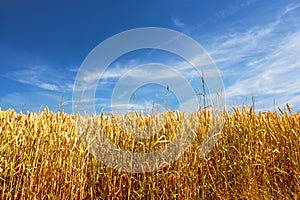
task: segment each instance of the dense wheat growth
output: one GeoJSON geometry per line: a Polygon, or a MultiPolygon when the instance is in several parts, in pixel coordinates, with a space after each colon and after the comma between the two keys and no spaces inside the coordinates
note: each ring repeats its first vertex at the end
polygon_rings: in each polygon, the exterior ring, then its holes
{"type": "MultiPolygon", "coordinates": [[[[199,119],[199,126],[195,132],[195,141],[177,161],[157,171],[144,173],[132,173],[122,172],[106,166],[91,155],[77,134],[78,129],[75,122],[77,116],[67,114],[63,112],[52,113],[47,108],[39,113],[17,113],[13,110],[0,111],[0,199],[300,199],[300,114],[279,110],[279,115],[273,112],[261,113],[255,113],[245,107],[241,110],[234,108],[233,114],[225,113],[225,123],[220,137],[213,150],[202,159],[198,154],[198,149],[212,119],[209,112],[204,110],[195,115],[199,119]]],[[[156,134],[149,138],[140,139],[132,138],[116,124],[114,120],[123,120],[113,115],[99,115],[92,118],[111,141],[127,151],[148,152],[161,148],[175,137],[179,122],[186,116],[178,112],[168,112],[154,120],[162,120],[161,127],[156,134]]],[[[126,123],[132,123],[131,128],[151,126],[151,116],[146,116],[139,113],[131,113],[126,116],[126,123]]],[[[96,128],[90,125],[85,128],[96,128]]],[[[192,123],[193,118],[186,121],[192,123]]]]}

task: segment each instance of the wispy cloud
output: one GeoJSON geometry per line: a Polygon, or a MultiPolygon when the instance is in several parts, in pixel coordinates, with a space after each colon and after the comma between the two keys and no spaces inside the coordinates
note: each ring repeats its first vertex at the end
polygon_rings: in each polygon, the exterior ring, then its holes
{"type": "Polygon", "coordinates": [[[1,106],[5,106],[4,109],[13,108],[17,110],[18,111],[22,110],[26,105],[26,100],[24,96],[22,94],[18,93],[11,93],[1,97],[0,100],[0,104],[1,106]]]}
{"type": "Polygon", "coordinates": [[[58,91],[59,90],[58,86],[54,85],[55,84],[43,83],[39,83],[38,85],[40,88],[52,91],[58,91]]]}
{"type": "MultiPolygon", "coordinates": [[[[103,97],[102,102],[98,105],[104,109],[111,109],[110,106],[113,102],[113,107],[119,109],[124,108],[124,105],[131,104],[127,106],[132,107],[133,103],[129,103],[130,99],[139,88],[145,85],[152,84],[160,84],[162,89],[157,90],[147,89],[144,88],[139,90],[139,95],[145,99],[135,106],[133,108],[149,107],[149,102],[161,103],[167,98],[163,95],[167,92],[166,86],[168,85],[170,89],[180,96],[182,101],[187,101],[188,98],[192,98],[196,99],[195,92],[188,88],[189,87],[191,79],[195,78],[197,72],[191,65],[184,61],[174,62],[171,60],[165,60],[165,63],[155,64],[143,63],[143,60],[136,61],[121,61],[115,62],[115,64],[107,69],[103,74],[97,73],[97,71],[92,71],[86,72],[79,82],[83,86],[78,89],[86,89],[88,93],[93,92],[89,90],[96,86],[97,80],[101,78],[99,81],[100,85],[97,86],[97,91],[100,96],[103,97]]],[[[163,104],[159,107],[163,108],[163,104]]],[[[151,103],[150,107],[152,107],[151,103]]]]}
{"type": "MultiPolygon", "coordinates": [[[[63,106],[60,108],[67,108],[64,110],[66,110],[70,111],[70,107],[68,104],[68,106],[60,105],[61,95],[59,94],[52,93],[47,91],[43,92],[39,91],[31,92],[33,91],[22,91],[20,92],[14,92],[6,94],[0,97],[0,105],[5,109],[12,108],[16,110],[17,112],[22,111],[23,113],[27,111],[27,110],[35,112],[42,110],[43,108],[47,106],[50,110],[54,111],[58,110],[60,106],[63,106]]],[[[69,97],[65,97],[66,100],[69,97]]]]}
{"type": "Polygon", "coordinates": [[[297,9],[300,7],[300,3],[295,3],[297,4],[290,4],[287,6],[286,7],[284,11],[282,13],[281,17],[284,15],[288,14],[288,13],[297,9]]]}
{"type": "Polygon", "coordinates": [[[180,28],[184,28],[185,26],[185,24],[181,19],[177,18],[173,18],[172,20],[174,25],[180,28]]]}
{"type": "Polygon", "coordinates": [[[34,86],[44,90],[60,92],[67,92],[71,90],[72,88],[71,80],[68,77],[68,73],[64,73],[50,69],[45,67],[37,66],[32,66],[34,67],[30,67],[16,71],[10,72],[4,75],[8,78],[21,83],[34,86]]]}
{"type": "Polygon", "coordinates": [[[38,111],[47,105],[51,110],[56,111],[63,108],[69,112],[71,112],[71,94],[73,87],[73,77],[75,72],[69,70],[61,71],[45,67],[40,67],[34,66],[6,73],[6,74],[1,75],[13,81],[15,81],[24,84],[24,88],[28,88],[22,91],[13,91],[0,97],[0,105],[6,108],[13,108],[17,110],[25,110],[38,111]]]}
{"type": "Polygon", "coordinates": [[[227,81],[226,94],[227,98],[231,103],[240,97],[253,96],[259,99],[264,103],[259,106],[265,108],[272,104],[275,98],[278,105],[282,105],[286,102],[290,102],[300,105],[300,99],[295,97],[300,91],[300,81],[297,77],[300,72],[300,37],[300,15],[294,11],[300,7],[300,4],[286,6],[278,17],[274,17],[274,21],[267,24],[260,24],[254,27],[248,29],[242,32],[233,32],[213,38],[211,45],[209,46],[210,52],[215,61],[222,72],[225,81],[227,81]]]}

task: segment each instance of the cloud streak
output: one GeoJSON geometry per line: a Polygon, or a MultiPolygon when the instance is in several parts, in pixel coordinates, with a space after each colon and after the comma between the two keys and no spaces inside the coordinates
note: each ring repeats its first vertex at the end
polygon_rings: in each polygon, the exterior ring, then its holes
{"type": "Polygon", "coordinates": [[[47,69],[49,68],[38,66],[32,66],[34,67],[30,67],[16,71],[10,72],[4,75],[6,77],[17,82],[29,85],[40,88],[41,89],[49,91],[62,92],[68,92],[72,90],[73,84],[71,80],[66,77],[72,76],[71,75],[69,71],[63,73],[58,71],[47,69]]]}
{"type": "Polygon", "coordinates": [[[181,20],[177,18],[173,18],[172,20],[174,25],[180,28],[184,28],[185,27],[185,23],[181,20]]]}
{"type": "Polygon", "coordinates": [[[295,106],[300,104],[300,100],[297,96],[300,92],[300,80],[297,78],[300,73],[300,16],[295,14],[295,10],[300,8],[300,4],[295,5],[290,5],[283,10],[280,15],[271,22],[250,28],[243,32],[232,32],[212,39],[213,43],[209,46],[210,52],[215,61],[222,72],[225,81],[229,82],[226,86],[226,91],[227,101],[232,104],[236,104],[236,100],[242,97],[255,96],[260,103],[260,108],[269,108],[275,98],[278,105],[284,105],[286,101],[291,103],[295,106]]]}

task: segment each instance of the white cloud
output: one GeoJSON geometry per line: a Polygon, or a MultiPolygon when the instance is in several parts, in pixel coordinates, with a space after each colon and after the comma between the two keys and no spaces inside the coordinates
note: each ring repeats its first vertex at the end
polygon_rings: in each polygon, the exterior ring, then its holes
{"type": "Polygon", "coordinates": [[[281,16],[281,17],[289,13],[290,12],[295,10],[300,7],[300,3],[295,3],[297,4],[290,4],[286,7],[281,16]]]}
{"type": "MultiPolygon", "coordinates": [[[[201,88],[201,69],[197,71],[192,65],[182,60],[163,59],[158,63],[161,65],[148,63],[138,59],[133,60],[117,61],[102,74],[102,76],[96,71],[92,72],[88,72],[82,77],[83,84],[90,83],[84,87],[87,90],[95,85],[100,76],[102,79],[100,80],[101,84],[97,86],[98,93],[101,89],[101,94],[107,97],[107,101],[102,103],[103,108],[110,104],[110,99],[115,99],[114,105],[125,105],[138,87],[140,87],[145,84],[150,84],[154,83],[159,84],[163,87],[169,86],[170,88],[176,95],[181,97],[180,102],[191,102],[196,99],[195,92],[196,88],[201,88]],[[103,91],[107,92],[104,95],[103,91]]],[[[210,78],[211,81],[216,74],[214,70],[207,69],[207,66],[204,70],[204,74],[205,78],[210,78]]],[[[148,94],[149,91],[144,90],[140,92],[145,95],[149,95],[149,102],[151,98],[155,100],[155,93],[148,94]]],[[[204,55],[200,55],[201,64],[205,65],[209,64],[204,55]]]]}
{"type": "Polygon", "coordinates": [[[38,85],[40,88],[52,91],[58,91],[59,90],[58,86],[57,86],[53,84],[43,83],[39,83],[38,85]]]}
{"type": "Polygon", "coordinates": [[[290,36],[285,37],[282,41],[278,48],[272,52],[269,52],[265,59],[261,59],[260,61],[256,62],[249,74],[241,74],[241,79],[234,84],[227,88],[227,93],[228,97],[232,97],[240,95],[253,94],[257,93],[262,95],[265,94],[292,94],[300,91],[300,80],[297,78],[300,73],[300,57],[297,55],[300,55],[300,31],[290,36]]]}
{"type": "Polygon", "coordinates": [[[45,68],[39,67],[31,67],[33,68],[29,68],[13,72],[8,74],[7,76],[12,79],[21,83],[22,83],[35,86],[45,90],[56,91],[60,88],[59,87],[53,83],[49,83],[49,77],[52,76],[47,73],[45,68]]]}
{"type": "MultiPolygon", "coordinates": [[[[5,109],[12,108],[16,110],[17,111],[21,111],[21,109],[24,114],[28,110],[35,112],[42,110],[43,110],[43,108],[47,106],[50,110],[55,111],[57,111],[60,106],[60,100],[62,99],[61,94],[57,94],[46,91],[39,92],[23,91],[21,92],[15,92],[9,93],[0,97],[0,105],[4,107],[5,109]]],[[[65,106],[62,108],[70,108],[65,106]]]]}
{"type": "Polygon", "coordinates": [[[184,28],[185,27],[185,23],[181,20],[177,18],[173,18],[172,20],[174,24],[175,25],[179,27],[180,28],[184,28]]]}
{"type": "Polygon", "coordinates": [[[71,78],[74,72],[69,70],[63,71],[56,71],[56,70],[41,66],[32,66],[34,67],[29,67],[16,71],[15,71],[5,74],[6,77],[15,81],[25,84],[37,87],[44,90],[60,92],[67,92],[72,91],[73,87],[73,78],[71,78]]]}
{"type": "Polygon", "coordinates": [[[300,92],[300,81],[298,77],[300,73],[300,22],[300,16],[294,15],[292,11],[300,7],[300,3],[296,5],[287,7],[278,18],[275,18],[273,22],[266,24],[261,24],[251,28],[243,32],[235,32],[215,37],[209,47],[211,54],[224,76],[224,80],[230,82],[226,88],[227,101],[233,103],[242,97],[253,96],[259,99],[259,108],[268,108],[272,107],[273,99],[277,100],[278,105],[284,105],[286,101],[294,105],[300,104],[300,98],[295,98],[300,92]]]}
{"type": "Polygon", "coordinates": [[[11,93],[1,97],[0,100],[0,105],[5,107],[4,108],[4,109],[11,108],[18,110],[22,110],[22,108],[26,106],[26,98],[20,93],[11,93]]]}

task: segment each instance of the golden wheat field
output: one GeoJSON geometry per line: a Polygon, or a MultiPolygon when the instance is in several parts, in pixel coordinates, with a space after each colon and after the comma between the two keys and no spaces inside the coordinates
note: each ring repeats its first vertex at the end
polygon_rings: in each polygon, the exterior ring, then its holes
{"type": "MultiPolygon", "coordinates": [[[[152,172],[136,173],[123,172],[107,166],[98,161],[87,149],[78,135],[75,121],[77,116],[59,112],[53,113],[47,108],[38,113],[17,113],[13,110],[0,111],[0,199],[185,199],[300,199],[300,113],[292,113],[287,104],[287,113],[279,108],[278,112],[254,113],[251,108],[244,107],[241,109],[235,108],[231,114],[225,111],[225,121],[220,138],[212,150],[204,157],[200,157],[197,150],[201,143],[212,119],[209,111],[202,110],[196,115],[201,121],[195,132],[195,141],[178,160],[163,168],[152,172]]],[[[139,140],[133,139],[123,130],[114,123],[114,116],[101,114],[93,117],[107,137],[121,148],[129,151],[146,152],[161,148],[173,139],[179,122],[185,116],[178,112],[167,112],[163,115],[165,119],[160,130],[153,137],[139,140]]],[[[132,113],[129,118],[134,121],[136,126],[142,127],[150,124],[151,117],[136,113],[132,113]]]]}

